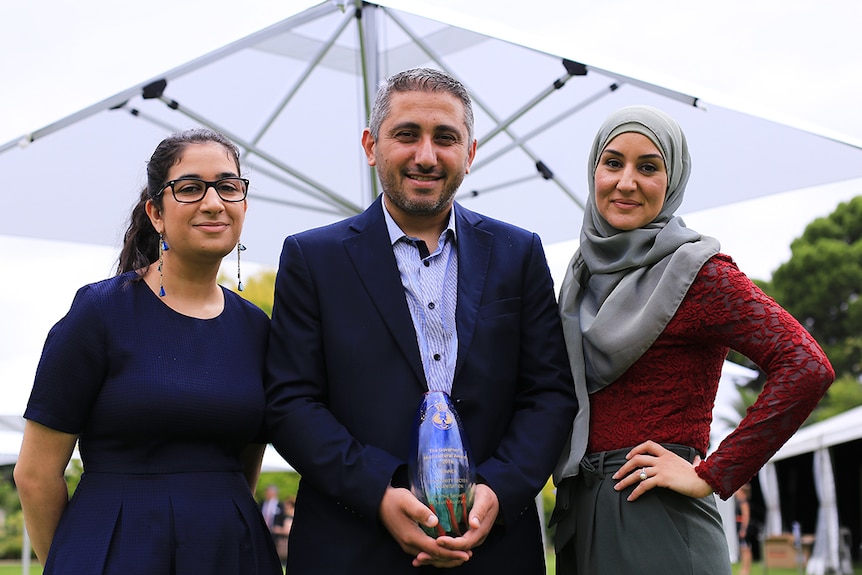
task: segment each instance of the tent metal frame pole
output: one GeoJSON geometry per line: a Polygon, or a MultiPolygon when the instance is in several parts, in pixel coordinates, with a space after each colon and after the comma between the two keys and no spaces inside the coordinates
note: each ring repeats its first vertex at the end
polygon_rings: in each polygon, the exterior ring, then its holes
{"type": "MultiPolygon", "coordinates": [[[[378,23],[378,5],[362,2],[356,11],[357,27],[359,42],[360,76],[361,76],[364,112],[363,125],[360,130],[366,128],[365,124],[370,118],[372,107],[376,97],[377,86],[380,80],[380,64],[379,60],[380,48],[380,37],[378,23]]],[[[368,191],[368,203],[370,204],[380,193],[376,171],[373,166],[368,166],[364,172],[366,176],[363,189],[368,191]]]]}
{"type": "MultiPolygon", "coordinates": [[[[281,183],[286,186],[311,197],[318,199],[316,191],[302,186],[296,182],[286,178],[283,174],[270,169],[265,165],[249,160],[246,165],[268,177],[281,183]]],[[[343,216],[343,211],[327,208],[323,206],[315,206],[262,195],[250,190],[249,195],[254,199],[276,204],[315,212],[331,214],[337,216],[343,216]]],[[[172,125],[136,108],[129,108],[124,105],[113,109],[119,110],[124,109],[134,117],[148,122],[163,129],[168,133],[180,131],[179,127],[172,125]]]]}
{"type": "Polygon", "coordinates": [[[31,570],[31,563],[32,545],[28,530],[26,528],[26,523],[23,528],[22,541],[22,575],[29,575],[31,570]]]}
{"type": "MultiPolygon", "coordinates": [[[[338,217],[343,217],[345,214],[341,211],[320,206],[314,206],[302,203],[264,195],[257,193],[253,193],[250,191],[248,195],[256,201],[260,201],[281,206],[291,207],[318,213],[329,214],[338,217]]],[[[272,172],[259,165],[251,164],[254,169],[281,183],[298,191],[303,191],[294,184],[284,179],[272,172]]]]}
{"type": "Polygon", "coordinates": [[[380,77],[380,64],[379,60],[380,40],[377,15],[376,11],[378,6],[373,4],[363,3],[361,7],[357,9],[356,14],[358,35],[359,39],[360,73],[363,89],[363,105],[366,119],[370,117],[371,110],[376,96],[377,85],[380,77]]]}
{"type": "Polygon", "coordinates": [[[311,75],[318,65],[329,52],[337,40],[352,20],[352,15],[344,18],[342,22],[328,40],[312,58],[292,87],[277,106],[258,132],[251,140],[252,144],[256,146],[282,112],[311,75]]]}
{"type": "Polygon", "coordinates": [[[699,98],[673,90],[645,82],[626,76],[615,73],[595,67],[587,65],[586,68],[604,76],[614,79],[619,84],[629,84],[642,89],[702,110],[706,112],[706,107],[702,105],[699,98]]]}
{"type": "Polygon", "coordinates": [[[481,161],[473,163],[473,168],[478,169],[510,151],[520,144],[520,140],[529,140],[553,127],[561,121],[579,112],[593,103],[619,89],[620,84],[614,83],[566,110],[538,127],[503,147],[497,150],[489,156],[484,156],[481,161]]]}
{"type": "Polygon", "coordinates": [[[354,215],[363,211],[360,207],[295,170],[249,142],[199,115],[183,107],[179,103],[160,94],[158,98],[170,108],[183,114],[202,125],[209,127],[220,132],[252,154],[257,156],[275,166],[313,188],[320,196],[316,198],[324,201],[328,201],[345,215],[354,215]]]}
{"type": "Polygon", "coordinates": [[[485,195],[491,192],[506,188],[512,186],[527,182],[531,180],[540,178],[542,174],[536,173],[531,173],[531,174],[512,180],[491,186],[486,187],[482,189],[475,189],[458,194],[458,197],[466,198],[469,197],[477,197],[481,195],[485,195]]]}
{"type": "Polygon", "coordinates": [[[314,21],[339,9],[336,5],[329,3],[322,3],[257,32],[239,39],[209,53],[170,70],[170,71],[102,100],[79,111],[0,146],[0,153],[15,146],[21,147],[47,135],[95,114],[121,105],[132,98],[140,95],[142,88],[161,78],[173,79],[245,48],[253,46],[287,31],[314,21]]]}
{"type": "Polygon", "coordinates": [[[557,90],[563,87],[566,82],[574,76],[568,73],[555,80],[549,87],[538,94],[519,109],[514,112],[507,118],[503,120],[496,120],[498,125],[482,138],[482,142],[486,144],[497,135],[505,131],[511,137],[513,142],[522,142],[528,139],[527,137],[517,137],[507,129],[516,121],[543,101],[557,90]]]}
{"type": "MultiPolygon", "coordinates": [[[[416,35],[408,26],[392,13],[387,11],[387,14],[416,44],[422,50],[439,66],[446,71],[447,68],[440,57],[436,53],[424,40],[416,35]]],[[[583,202],[562,182],[551,171],[543,171],[543,177],[552,181],[579,207],[583,210],[584,206],[583,202]]],[[[496,124],[500,125],[501,123],[499,119],[482,100],[474,94],[471,94],[473,100],[496,124]]],[[[533,161],[536,166],[544,165],[539,158],[527,145],[522,143],[518,147],[533,161]]],[[[502,130],[513,140],[518,139],[511,131],[509,127],[506,127],[502,130]]]]}

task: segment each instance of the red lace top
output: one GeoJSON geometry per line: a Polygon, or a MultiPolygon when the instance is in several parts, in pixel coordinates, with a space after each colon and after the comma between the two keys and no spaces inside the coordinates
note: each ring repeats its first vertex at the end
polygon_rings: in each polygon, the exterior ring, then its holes
{"type": "Polygon", "coordinates": [[[588,453],[631,447],[648,440],[688,445],[705,454],[708,447],[712,413],[722,366],[729,347],[755,362],[768,376],[762,392],[741,423],[697,469],[697,473],[725,500],[754,475],[802,424],[834,379],[834,372],[823,351],[810,335],[793,317],[759,289],[739,270],[730,257],[720,253],[706,262],[670,322],[651,348],[616,381],[591,396],[591,425],[588,453]]]}

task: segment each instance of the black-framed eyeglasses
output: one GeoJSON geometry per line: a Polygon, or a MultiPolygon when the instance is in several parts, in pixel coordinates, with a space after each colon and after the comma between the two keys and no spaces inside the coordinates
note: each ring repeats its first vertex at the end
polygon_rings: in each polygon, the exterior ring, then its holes
{"type": "Polygon", "coordinates": [[[247,195],[249,180],[244,178],[234,177],[230,177],[212,181],[207,181],[195,178],[185,178],[168,181],[162,188],[161,193],[170,187],[175,201],[182,203],[194,203],[203,199],[209,188],[213,187],[220,198],[226,202],[239,202],[244,200],[247,195]]]}

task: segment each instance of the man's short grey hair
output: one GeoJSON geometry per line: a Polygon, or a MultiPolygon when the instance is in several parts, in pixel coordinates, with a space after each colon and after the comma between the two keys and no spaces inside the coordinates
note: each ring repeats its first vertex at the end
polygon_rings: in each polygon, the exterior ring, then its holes
{"type": "Polygon", "coordinates": [[[468,132],[468,141],[472,142],[474,138],[474,117],[471,98],[467,90],[458,80],[446,73],[432,68],[415,68],[400,72],[388,78],[379,88],[369,122],[369,130],[372,137],[377,140],[382,123],[390,113],[392,96],[396,92],[422,91],[427,92],[444,92],[449,93],[461,100],[464,110],[464,118],[468,132]]]}

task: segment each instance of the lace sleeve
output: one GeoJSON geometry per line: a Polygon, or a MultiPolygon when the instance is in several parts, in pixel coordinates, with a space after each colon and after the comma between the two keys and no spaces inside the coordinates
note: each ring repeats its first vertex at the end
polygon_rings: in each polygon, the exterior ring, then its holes
{"type": "Polygon", "coordinates": [[[697,469],[698,475],[710,484],[722,499],[727,499],[754,475],[793,434],[809,415],[834,379],[834,372],[822,349],[800,323],[748,279],[729,258],[718,256],[709,261],[702,271],[703,282],[694,297],[701,300],[697,308],[703,310],[707,337],[741,353],[756,363],[768,375],[763,390],[739,425],[697,469]]]}

